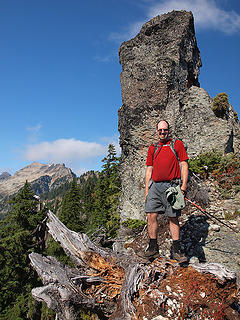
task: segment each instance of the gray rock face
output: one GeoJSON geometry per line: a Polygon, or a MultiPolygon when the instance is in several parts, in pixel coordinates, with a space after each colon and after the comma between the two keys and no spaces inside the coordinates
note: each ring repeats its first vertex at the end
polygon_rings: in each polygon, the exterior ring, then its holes
{"type": "Polygon", "coordinates": [[[145,217],[144,208],[144,180],[145,164],[148,146],[158,140],[155,130],[156,124],[160,119],[167,119],[170,124],[172,135],[181,139],[188,144],[188,156],[195,156],[201,152],[216,148],[226,152],[234,151],[239,152],[240,148],[240,134],[239,123],[234,116],[233,109],[230,104],[226,119],[217,118],[211,108],[212,100],[206,91],[199,87],[198,77],[201,64],[201,60],[195,36],[193,17],[190,12],[183,11],[173,12],[156,17],[144,24],[139,34],[134,38],[122,44],[119,51],[120,62],[122,66],[121,81],[123,105],[119,108],[119,120],[120,142],[122,150],[121,175],[122,183],[122,195],[120,201],[120,214],[124,221],[127,217],[136,218],[145,217]]]}
{"type": "Polygon", "coordinates": [[[179,111],[177,119],[174,122],[174,134],[188,144],[188,153],[190,157],[197,156],[199,153],[214,149],[219,149],[225,153],[234,152],[240,152],[240,136],[239,123],[234,116],[234,111],[231,105],[229,103],[227,118],[223,119],[216,117],[212,110],[212,100],[208,94],[204,89],[193,86],[182,93],[182,98],[179,99],[179,111]]]}

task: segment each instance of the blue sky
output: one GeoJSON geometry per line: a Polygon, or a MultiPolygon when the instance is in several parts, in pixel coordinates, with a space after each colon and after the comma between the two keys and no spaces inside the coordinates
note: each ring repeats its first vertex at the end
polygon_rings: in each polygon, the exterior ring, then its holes
{"type": "Polygon", "coordinates": [[[118,121],[117,112],[122,103],[121,98],[120,75],[121,67],[118,61],[118,50],[122,42],[135,36],[144,22],[159,14],[175,10],[185,9],[193,12],[195,20],[195,30],[203,64],[200,73],[200,85],[213,97],[220,92],[226,92],[229,96],[229,101],[240,116],[239,86],[240,16],[240,0],[91,0],[87,1],[75,0],[0,0],[0,37],[1,41],[0,60],[0,110],[1,116],[0,125],[1,143],[0,172],[7,171],[12,174],[33,161],[44,163],[64,163],[78,175],[87,170],[96,170],[101,168],[101,160],[107,153],[108,143],[118,144],[118,121]]]}

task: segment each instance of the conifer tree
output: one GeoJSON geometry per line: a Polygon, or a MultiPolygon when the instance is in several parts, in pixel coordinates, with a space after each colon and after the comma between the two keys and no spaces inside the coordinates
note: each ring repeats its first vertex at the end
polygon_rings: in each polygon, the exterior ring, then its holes
{"type": "MultiPolygon", "coordinates": [[[[63,224],[71,230],[78,232],[83,232],[83,221],[82,206],[82,202],[80,194],[80,190],[75,177],[70,185],[69,189],[66,193],[63,199],[59,215],[59,218],[63,224]]],[[[54,256],[60,261],[65,264],[73,265],[71,261],[62,248],[51,236],[47,249],[47,254],[54,256]]]]}
{"type": "Polygon", "coordinates": [[[83,229],[83,219],[82,206],[82,202],[80,194],[80,190],[75,177],[72,182],[69,190],[64,197],[63,200],[61,208],[59,217],[62,222],[70,229],[77,232],[81,232],[83,229]]]}
{"type": "Polygon", "coordinates": [[[119,202],[120,190],[120,181],[118,173],[119,158],[116,156],[116,152],[114,144],[110,144],[108,148],[108,155],[102,160],[103,164],[103,169],[99,175],[99,178],[96,186],[95,193],[95,198],[92,228],[96,229],[101,226],[105,226],[107,230],[107,235],[111,237],[115,237],[119,226],[119,216],[117,213],[117,209],[119,202]]]}
{"type": "Polygon", "coordinates": [[[43,211],[38,211],[38,202],[34,197],[34,195],[28,182],[26,182],[24,186],[15,197],[11,200],[12,209],[1,223],[0,226],[0,288],[0,319],[26,319],[28,310],[27,306],[30,300],[29,296],[31,288],[37,284],[37,276],[30,266],[28,254],[33,251],[41,252],[41,248],[36,244],[36,240],[32,233],[39,221],[42,221],[45,214],[43,211]]]}
{"type": "Polygon", "coordinates": [[[84,215],[84,223],[83,228],[84,226],[84,232],[87,233],[91,230],[91,223],[92,213],[94,209],[94,194],[98,178],[98,175],[93,171],[91,171],[84,174],[79,178],[80,182],[80,194],[82,207],[82,211],[84,215]]]}
{"type": "MultiPolygon", "coordinates": [[[[63,199],[60,211],[59,217],[62,222],[70,229],[77,232],[88,232],[89,228],[89,224],[87,219],[90,215],[90,212],[92,212],[93,204],[92,194],[95,187],[97,178],[95,173],[93,171],[83,175],[79,178],[80,184],[77,183],[77,179],[75,177],[70,186],[69,190],[66,193],[63,199]]],[[[60,261],[65,264],[73,265],[70,259],[65,253],[62,248],[57,242],[50,238],[47,249],[47,254],[54,256],[60,261]]]]}

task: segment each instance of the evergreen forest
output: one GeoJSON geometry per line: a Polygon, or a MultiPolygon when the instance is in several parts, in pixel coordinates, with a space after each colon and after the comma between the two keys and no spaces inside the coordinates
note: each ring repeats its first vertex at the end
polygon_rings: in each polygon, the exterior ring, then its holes
{"type": "Polygon", "coordinates": [[[89,171],[78,178],[74,178],[70,185],[66,184],[52,194],[44,194],[40,200],[36,198],[30,184],[26,181],[24,186],[10,202],[10,209],[7,215],[0,223],[0,281],[1,285],[0,298],[0,320],[9,320],[32,319],[36,320],[47,319],[51,320],[56,319],[53,311],[48,309],[45,304],[35,301],[30,294],[33,287],[41,286],[41,282],[36,273],[31,267],[28,255],[32,252],[55,256],[59,261],[72,265],[70,261],[61,248],[47,233],[46,222],[46,214],[49,209],[53,211],[68,228],[77,232],[84,232],[93,240],[103,246],[111,246],[119,227],[119,217],[117,210],[120,195],[119,162],[114,145],[110,144],[108,148],[108,154],[102,161],[102,172],[89,171]]]}
{"type": "MultiPolygon", "coordinates": [[[[79,177],[75,177],[70,184],[66,183],[50,194],[43,194],[40,199],[35,196],[31,186],[27,181],[24,186],[10,201],[8,214],[0,223],[0,320],[22,320],[26,319],[39,320],[55,320],[55,314],[43,303],[38,302],[32,298],[31,289],[42,285],[38,276],[31,266],[28,256],[32,251],[45,255],[55,256],[60,262],[73,266],[71,261],[60,246],[47,232],[47,211],[52,210],[70,230],[87,234],[91,240],[103,247],[111,247],[119,229],[120,223],[120,218],[117,211],[121,189],[121,185],[119,177],[119,162],[114,145],[110,144],[108,148],[108,154],[102,161],[102,168],[100,172],[89,171],[79,177]]],[[[219,190],[221,199],[228,199],[239,192],[239,176],[240,158],[234,154],[224,155],[220,152],[215,150],[204,153],[189,161],[190,170],[199,176],[206,179],[204,167],[208,167],[208,173],[215,182],[219,190]]],[[[128,219],[121,224],[133,230],[141,230],[145,222],[140,220],[128,219]]],[[[82,311],[82,319],[91,319],[91,315],[82,311]]],[[[236,211],[229,219],[233,219],[240,212],[236,211]]]]}

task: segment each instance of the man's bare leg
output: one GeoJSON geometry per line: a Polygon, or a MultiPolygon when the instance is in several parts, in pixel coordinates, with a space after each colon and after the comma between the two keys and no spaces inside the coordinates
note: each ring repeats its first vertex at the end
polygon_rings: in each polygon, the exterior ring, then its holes
{"type": "Polygon", "coordinates": [[[169,217],[169,226],[171,235],[173,240],[179,240],[180,238],[180,229],[179,222],[177,217],[169,217]]]}
{"type": "Polygon", "coordinates": [[[149,242],[148,248],[144,252],[142,256],[149,259],[154,259],[158,257],[159,255],[159,249],[157,241],[158,225],[158,223],[157,219],[158,213],[147,213],[147,220],[148,234],[150,239],[149,242]]]}
{"type": "Polygon", "coordinates": [[[178,217],[169,217],[169,225],[170,231],[173,241],[173,256],[172,254],[173,259],[174,259],[180,262],[186,262],[187,260],[187,259],[181,251],[180,242],[180,228],[179,224],[178,217]]]}
{"type": "Polygon", "coordinates": [[[157,216],[159,215],[156,213],[147,213],[147,218],[148,234],[150,239],[157,239],[158,225],[157,216]]]}

